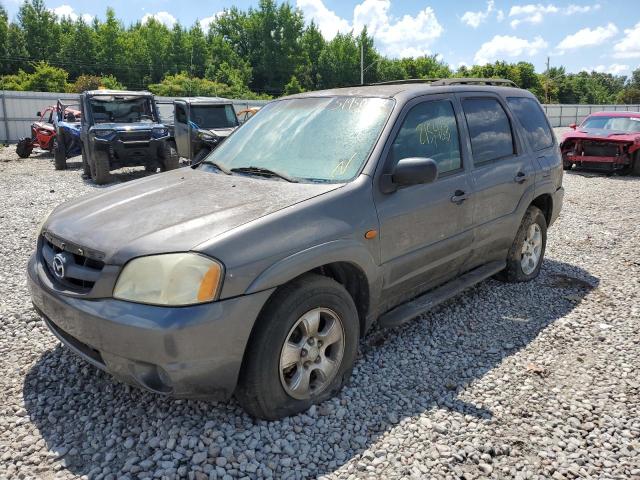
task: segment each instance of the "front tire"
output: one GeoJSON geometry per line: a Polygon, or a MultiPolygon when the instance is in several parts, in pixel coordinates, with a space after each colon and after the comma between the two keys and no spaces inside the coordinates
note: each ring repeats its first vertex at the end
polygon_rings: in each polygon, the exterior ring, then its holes
{"type": "Polygon", "coordinates": [[[529,206],[523,218],[511,248],[508,253],[506,268],[496,276],[500,280],[508,282],[519,282],[530,281],[538,276],[543,260],[546,246],[547,232],[547,223],[544,215],[540,209],[534,206],[529,206]]]}
{"type": "Polygon", "coordinates": [[[16,146],[16,151],[17,155],[21,158],[28,158],[32,152],[33,146],[30,138],[21,138],[16,146]]]}
{"type": "Polygon", "coordinates": [[[241,405],[249,414],[262,419],[273,420],[296,414],[337,394],[350,377],[356,357],[359,335],[359,324],[357,311],[352,298],[342,285],[329,278],[314,274],[306,274],[279,288],[268,302],[259,317],[246,349],[236,397],[241,405]]]}
{"type": "Polygon", "coordinates": [[[57,136],[53,140],[54,164],[56,170],[62,170],[66,169],[66,154],[65,150],[64,143],[59,141],[57,136]]]}
{"type": "Polygon", "coordinates": [[[91,170],[91,175],[94,182],[98,185],[103,185],[109,183],[111,180],[109,156],[107,152],[101,151],[95,151],[92,157],[89,161],[89,165],[91,170]]]}
{"type": "Polygon", "coordinates": [[[179,158],[176,147],[174,143],[169,141],[166,141],[163,146],[162,153],[162,160],[161,171],[167,171],[179,168],[179,158]]]}

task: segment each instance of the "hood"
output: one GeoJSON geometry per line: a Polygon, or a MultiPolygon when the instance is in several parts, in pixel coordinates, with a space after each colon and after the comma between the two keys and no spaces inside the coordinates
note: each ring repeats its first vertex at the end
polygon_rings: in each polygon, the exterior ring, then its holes
{"type": "Polygon", "coordinates": [[[574,131],[567,132],[563,137],[563,141],[570,138],[577,139],[586,139],[601,140],[627,142],[633,142],[638,138],[640,138],[640,133],[636,132],[631,133],[622,131],[617,131],[605,129],[589,128],[579,128],[574,131]]]}
{"type": "Polygon", "coordinates": [[[227,128],[205,129],[204,128],[199,130],[211,133],[216,136],[219,137],[225,138],[231,134],[237,127],[231,127],[227,128]]]}
{"type": "Polygon", "coordinates": [[[121,264],[133,257],[147,254],[193,250],[202,243],[242,225],[279,210],[340,187],[341,184],[299,184],[282,181],[208,172],[200,169],[183,168],[113,187],[101,193],[69,202],[58,207],[45,224],[45,229],[61,239],[104,253],[106,263],[121,264]]]}

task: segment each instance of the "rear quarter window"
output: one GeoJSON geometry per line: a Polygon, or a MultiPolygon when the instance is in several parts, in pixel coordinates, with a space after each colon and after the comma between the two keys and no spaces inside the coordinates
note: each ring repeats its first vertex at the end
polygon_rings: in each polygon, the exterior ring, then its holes
{"type": "Polygon", "coordinates": [[[515,151],[510,122],[508,116],[500,103],[494,98],[486,97],[482,98],[465,98],[462,103],[468,127],[471,142],[474,161],[474,165],[479,165],[513,155],[515,151]]]}
{"type": "Polygon", "coordinates": [[[521,97],[508,97],[507,102],[510,108],[522,126],[529,143],[534,151],[542,150],[551,147],[554,142],[554,138],[544,113],[537,102],[531,98],[521,97]]]}

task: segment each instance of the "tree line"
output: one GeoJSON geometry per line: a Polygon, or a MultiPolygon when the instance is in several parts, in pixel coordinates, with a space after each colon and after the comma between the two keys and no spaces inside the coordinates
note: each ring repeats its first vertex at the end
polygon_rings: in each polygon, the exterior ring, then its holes
{"type": "Polygon", "coordinates": [[[0,5],[0,89],[77,92],[101,86],[108,88],[148,89],[161,96],[212,95],[239,98],[266,98],[308,90],[360,84],[360,49],[364,51],[364,82],[371,83],[410,78],[481,77],[506,78],[531,91],[544,103],[640,103],[640,68],[629,77],[597,72],[567,73],[563,67],[555,67],[539,74],[530,62],[509,63],[500,61],[486,65],[462,66],[455,71],[437,55],[426,55],[415,58],[388,58],[379,53],[366,29],[359,33],[342,33],[327,41],[313,22],[306,24],[301,11],[286,3],[278,3],[274,0],[260,0],[257,7],[244,10],[232,6],[214,19],[205,31],[198,22],[187,28],[177,22],[170,28],[153,18],[125,26],[112,8],[107,8],[104,21],[97,18],[88,23],[82,18],[58,17],[46,7],[44,0],[26,0],[20,7],[15,21],[10,21],[5,9],[0,5]]]}

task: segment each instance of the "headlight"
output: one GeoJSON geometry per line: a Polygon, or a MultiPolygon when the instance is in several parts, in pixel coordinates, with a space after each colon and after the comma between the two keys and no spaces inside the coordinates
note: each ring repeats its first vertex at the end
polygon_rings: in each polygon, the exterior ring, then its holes
{"type": "Polygon", "coordinates": [[[211,132],[200,130],[198,133],[198,137],[202,139],[210,140],[214,140],[217,139],[217,136],[211,132]]]}
{"type": "Polygon", "coordinates": [[[104,139],[108,139],[116,134],[115,130],[111,129],[98,129],[93,131],[95,137],[104,139]]]}
{"type": "Polygon", "coordinates": [[[189,305],[213,301],[218,294],[221,283],[223,270],[222,265],[209,257],[193,253],[172,253],[135,258],[127,263],[120,274],[115,287],[113,296],[118,299],[141,303],[172,306],[189,305]]]}
{"type": "Polygon", "coordinates": [[[154,138],[158,138],[163,137],[168,135],[168,128],[157,127],[152,129],[152,135],[154,138]]]}

